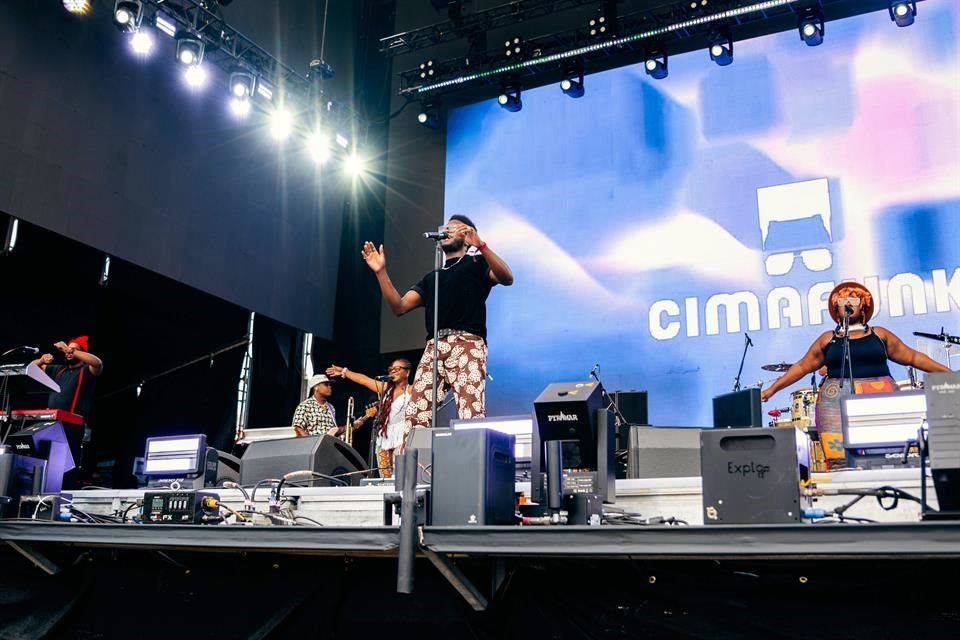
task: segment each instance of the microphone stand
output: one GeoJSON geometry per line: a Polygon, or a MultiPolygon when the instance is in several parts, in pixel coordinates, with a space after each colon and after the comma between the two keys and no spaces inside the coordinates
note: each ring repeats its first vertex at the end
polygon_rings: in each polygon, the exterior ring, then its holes
{"type": "Polygon", "coordinates": [[[745,332],[745,342],[737,376],[736,375],[733,391],[737,392],[741,390],[741,383],[740,381],[748,348],[753,345],[748,335],[745,332]]]}
{"type": "Polygon", "coordinates": [[[602,382],[597,371],[591,371],[590,375],[596,379],[600,388],[602,396],[606,399],[607,403],[606,411],[613,413],[615,421],[615,427],[617,427],[628,424],[628,422],[611,396],[606,391],[605,387],[602,382]]]}
{"type": "Polygon", "coordinates": [[[438,403],[438,393],[439,389],[438,368],[439,351],[438,347],[439,335],[438,319],[439,291],[439,275],[442,268],[443,260],[443,255],[441,243],[444,238],[439,237],[435,239],[435,259],[433,305],[433,317],[432,321],[433,333],[433,349],[432,372],[433,389],[431,425],[432,429],[437,427],[438,413],[439,408],[438,403]]]}
{"type": "Polygon", "coordinates": [[[849,323],[852,310],[845,308],[843,319],[843,352],[841,368],[840,385],[841,391],[844,386],[844,382],[847,378],[847,374],[849,374],[850,386],[850,394],[855,396],[854,378],[852,368],[852,363],[850,351],[849,330],[849,323]]]}

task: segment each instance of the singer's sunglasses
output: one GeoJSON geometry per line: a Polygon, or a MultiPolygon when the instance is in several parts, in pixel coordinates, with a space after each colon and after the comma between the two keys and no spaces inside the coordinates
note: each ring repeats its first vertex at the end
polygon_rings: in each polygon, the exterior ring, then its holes
{"type": "Polygon", "coordinates": [[[407,370],[411,367],[399,366],[394,366],[392,367],[388,367],[387,370],[388,373],[393,373],[399,371],[407,370]]]}

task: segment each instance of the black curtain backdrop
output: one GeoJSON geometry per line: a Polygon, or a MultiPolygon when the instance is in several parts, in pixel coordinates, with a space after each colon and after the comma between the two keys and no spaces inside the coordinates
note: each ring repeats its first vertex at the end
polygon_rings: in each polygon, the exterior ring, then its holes
{"type": "MultiPolygon", "coordinates": [[[[212,446],[230,449],[236,418],[236,393],[241,371],[243,347],[215,357],[211,366],[208,355],[245,337],[248,313],[241,308],[114,258],[107,287],[99,284],[104,255],[84,245],[21,221],[18,245],[10,255],[0,257],[0,280],[4,287],[5,311],[0,317],[0,351],[19,344],[39,345],[41,351],[55,353],[52,343],[85,333],[91,337],[91,351],[104,360],[104,373],[98,380],[93,410],[89,417],[100,461],[115,461],[103,481],[120,486],[130,486],[134,457],[142,454],[146,436],[204,432],[212,446]],[[205,360],[150,381],[155,375],[202,356],[205,360]],[[135,386],[146,379],[138,399],[135,386]]],[[[36,385],[14,398],[18,407],[45,407],[46,393],[36,385]]]]}

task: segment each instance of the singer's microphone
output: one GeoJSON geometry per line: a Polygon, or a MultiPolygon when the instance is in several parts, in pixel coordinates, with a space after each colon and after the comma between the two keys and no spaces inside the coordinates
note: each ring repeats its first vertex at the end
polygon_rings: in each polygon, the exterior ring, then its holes
{"type": "Polygon", "coordinates": [[[847,302],[844,306],[845,313],[849,316],[853,315],[854,311],[853,305],[847,302]]]}
{"type": "Polygon", "coordinates": [[[754,346],[751,339],[747,333],[745,333],[746,342],[748,346],[752,347],[754,346]]]}
{"type": "Polygon", "coordinates": [[[378,381],[389,381],[393,378],[389,375],[376,375],[374,379],[378,381]]]}
{"type": "Polygon", "coordinates": [[[442,240],[447,238],[448,234],[444,231],[436,231],[432,232],[427,232],[423,233],[423,237],[427,239],[438,240],[442,240]]]}
{"type": "Polygon", "coordinates": [[[597,378],[597,373],[600,367],[599,363],[596,363],[590,373],[588,374],[592,377],[597,378]]]}

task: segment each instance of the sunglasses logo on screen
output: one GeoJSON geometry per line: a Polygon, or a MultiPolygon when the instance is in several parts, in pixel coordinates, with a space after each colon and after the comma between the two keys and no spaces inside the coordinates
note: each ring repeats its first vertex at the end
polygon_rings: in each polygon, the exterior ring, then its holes
{"type": "Polygon", "coordinates": [[[771,276],[783,276],[798,268],[798,262],[810,272],[821,272],[833,267],[833,255],[829,246],[833,241],[832,216],[829,193],[829,184],[826,178],[757,188],[758,214],[766,273],[771,276]]]}

